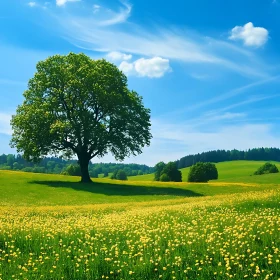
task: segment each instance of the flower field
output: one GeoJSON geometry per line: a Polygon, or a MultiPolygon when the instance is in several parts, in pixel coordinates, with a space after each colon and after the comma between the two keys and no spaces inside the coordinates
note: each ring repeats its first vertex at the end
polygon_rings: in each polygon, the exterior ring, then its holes
{"type": "Polygon", "coordinates": [[[80,280],[91,279],[280,279],[280,192],[278,188],[259,191],[250,191],[234,194],[170,199],[166,200],[121,203],[62,206],[0,206],[0,280],[21,279],[76,279],[80,280]]]}

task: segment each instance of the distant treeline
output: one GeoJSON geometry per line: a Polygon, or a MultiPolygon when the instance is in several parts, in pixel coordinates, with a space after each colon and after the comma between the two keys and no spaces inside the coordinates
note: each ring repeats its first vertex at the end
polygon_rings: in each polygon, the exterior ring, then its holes
{"type": "Polygon", "coordinates": [[[227,161],[242,160],[254,160],[259,161],[257,160],[270,161],[280,161],[280,149],[276,148],[255,148],[245,151],[240,151],[235,149],[233,150],[217,150],[190,155],[183,157],[179,160],[176,161],[177,166],[179,169],[191,166],[198,162],[214,162],[214,163],[227,161]]]}
{"type": "MultiPolygon", "coordinates": [[[[65,160],[60,158],[52,157],[48,157],[44,158],[41,162],[35,164],[31,162],[26,161],[21,155],[17,155],[9,154],[8,155],[2,154],[0,157],[0,170],[16,170],[21,171],[38,173],[63,174],[66,169],[69,165],[76,165],[78,160],[65,160]]],[[[108,177],[108,174],[121,169],[125,171],[128,176],[133,176],[145,174],[149,174],[154,172],[154,168],[150,167],[146,165],[134,164],[108,163],[90,163],[89,168],[89,172],[92,177],[97,177],[97,175],[102,174],[108,177]]]]}

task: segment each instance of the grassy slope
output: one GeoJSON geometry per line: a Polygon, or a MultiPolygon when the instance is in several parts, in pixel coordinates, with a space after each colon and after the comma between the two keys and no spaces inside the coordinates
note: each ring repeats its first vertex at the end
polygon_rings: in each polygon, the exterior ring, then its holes
{"type": "MultiPolygon", "coordinates": [[[[219,181],[241,182],[266,183],[274,183],[280,182],[280,174],[257,176],[250,176],[262,165],[267,161],[230,161],[226,162],[217,163],[216,166],[218,170],[219,176],[219,181]]],[[[128,177],[129,180],[138,181],[153,181],[154,174],[148,174],[148,175],[128,177]]],[[[187,181],[188,174],[190,167],[181,169],[183,182],[187,181]]],[[[274,162],[278,168],[280,170],[280,162],[274,162]]]]}
{"type": "MultiPolygon", "coordinates": [[[[132,177],[130,177],[130,181],[125,182],[108,179],[94,179],[94,184],[91,185],[78,183],[80,178],[76,177],[57,175],[28,173],[9,171],[0,171],[0,205],[81,205],[99,203],[137,202],[155,200],[163,200],[196,196],[211,196],[219,194],[223,194],[236,193],[253,190],[261,190],[276,186],[280,181],[280,174],[273,174],[258,176],[250,176],[263,162],[236,161],[232,162],[218,163],[217,166],[220,176],[218,181],[213,181],[208,184],[178,183],[172,183],[156,182],[152,181],[154,174],[132,177]]],[[[189,167],[183,170],[183,179],[186,180],[189,167]]]]}

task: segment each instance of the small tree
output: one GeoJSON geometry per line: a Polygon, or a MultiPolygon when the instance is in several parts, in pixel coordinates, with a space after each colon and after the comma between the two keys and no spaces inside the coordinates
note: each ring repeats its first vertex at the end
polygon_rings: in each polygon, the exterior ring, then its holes
{"type": "Polygon", "coordinates": [[[254,175],[259,175],[273,173],[278,173],[279,171],[276,165],[268,162],[266,163],[260,167],[258,169],[255,173],[254,171],[254,175]]]}
{"type": "Polygon", "coordinates": [[[70,164],[70,166],[69,164],[63,172],[63,174],[73,176],[81,176],[81,172],[80,168],[78,164],[70,164]]]}
{"type": "Polygon", "coordinates": [[[116,168],[113,172],[113,173],[110,178],[113,179],[117,179],[118,168],[117,170],[116,168]]]}
{"type": "Polygon", "coordinates": [[[155,165],[155,176],[154,180],[157,181],[162,181],[162,177],[166,182],[166,180],[168,181],[181,182],[182,180],[182,176],[181,171],[179,171],[175,162],[170,162],[166,164],[164,162],[160,162],[155,165]],[[161,177],[164,173],[166,176],[161,177]]]}
{"type": "Polygon", "coordinates": [[[96,156],[101,157],[110,151],[117,160],[122,160],[127,156],[140,154],[144,146],[149,145],[152,136],[150,132],[150,110],[143,107],[142,98],[134,91],[128,89],[126,76],[116,66],[105,60],[93,60],[84,54],[77,54],[71,53],[67,55],[55,55],[37,64],[37,71],[33,78],[29,80],[28,88],[24,93],[24,103],[18,107],[16,113],[12,118],[11,123],[13,130],[11,146],[16,147],[18,152],[22,152],[25,159],[35,162],[50,154],[69,156],[77,155],[81,171],[81,182],[91,182],[88,167],[90,160],[96,156]]]}
{"type": "Polygon", "coordinates": [[[169,182],[170,181],[170,177],[165,173],[163,173],[160,177],[160,181],[165,182],[169,182]]]}
{"type": "Polygon", "coordinates": [[[119,170],[116,175],[116,179],[119,180],[127,180],[127,175],[125,171],[123,170],[119,170]]]}
{"type": "Polygon", "coordinates": [[[207,182],[210,180],[217,179],[218,177],[218,172],[216,167],[215,164],[207,162],[206,163],[200,162],[197,163],[191,167],[188,176],[188,182],[207,182]]]}
{"type": "Polygon", "coordinates": [[[157,163],[154,168],[155,168],[155,172],[154,176],[155,174],[154,180],[156,181],[160,181],[160,177],[165,166],[165,163],[161,161],[162,162],[157,163]]]}
{"type": "Polygon", "coordinates": [[[182,182],[182,174],[180,170],[179,171],[175,162],[170,162],[166,164],[162,171],[162,174],[166,174],[169,178],[170,180],[168,181],[178,182],[182,182]]]}

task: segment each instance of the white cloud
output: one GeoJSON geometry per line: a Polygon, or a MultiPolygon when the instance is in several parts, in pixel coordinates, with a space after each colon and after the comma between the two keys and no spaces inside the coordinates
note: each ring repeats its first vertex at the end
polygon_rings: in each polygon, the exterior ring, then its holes
{"type": "Polygon", "coordinates": [[[12,134],[11,125],[10,127],[11,114],[3,113],[0,112],[0,133],[7,134],[7,135],[11,135],[12,134]]]}
{"type": "Polygon", "coordinates": [[[129,63],[125,61],[122,62],[119,67],[125,74],[129,75],[133,75],[135,74],[141,76],[141,77],[158,78],[162,77],[165,73],[169,72],[172,70],[169,64],[169,60],[168,59],[164,59],[160,57],[154,57],[150,59],[141,58],[137,60],[132,63],[129,63]]]}
{"type": "Polygon", "coordinates": [[[171,71],[171,69],[169,65],[169,61],[168,59],[164,59],[160,57],[154,57],[150,59],[141,58],[135,61],[134,63],[136,72],[141,76],[146,76],[152,78],[158,78],[162,77],[165,73],[171,71]]]}
{"type": "Polygon", "coordinates": [[[125,61],[121,62],[121,63],[119,67],[119,69],[125,73],[125,74],[130,75],[136,74],[135,70],[134,65],[133,63],[130,63],[126,61],[125,61]]]}
{"type": "Polygon", "coordinates": [[[68,2],[78,2],[82,0],[56,0],[56,5],[59,6],[63,6],[68,2]]]}
{"type": "Polygon", "coordinates": [[[32,7],[36,6],[36,2],[30,2],[29,1],[28,6],[32,7]]]}
{"type": "Polygon", "coordinates": [[[115,51],[109,53],[105,56],[110,60],[115,61],[124,61],[129,60],[133,57],[132,56],[131,54],[127,54],[115,51]]]}
{"type": "Polygon", "coordinates": [[[267,42],[268,38],[268,30],[262,27],[254,27],[253,23],[249,22],[243,26],[235,26],[231,31],[231,35],[228,39],[235,40],[241,40],[243,41],[245,45],[259,47],[263,45],[267,42]]]}

